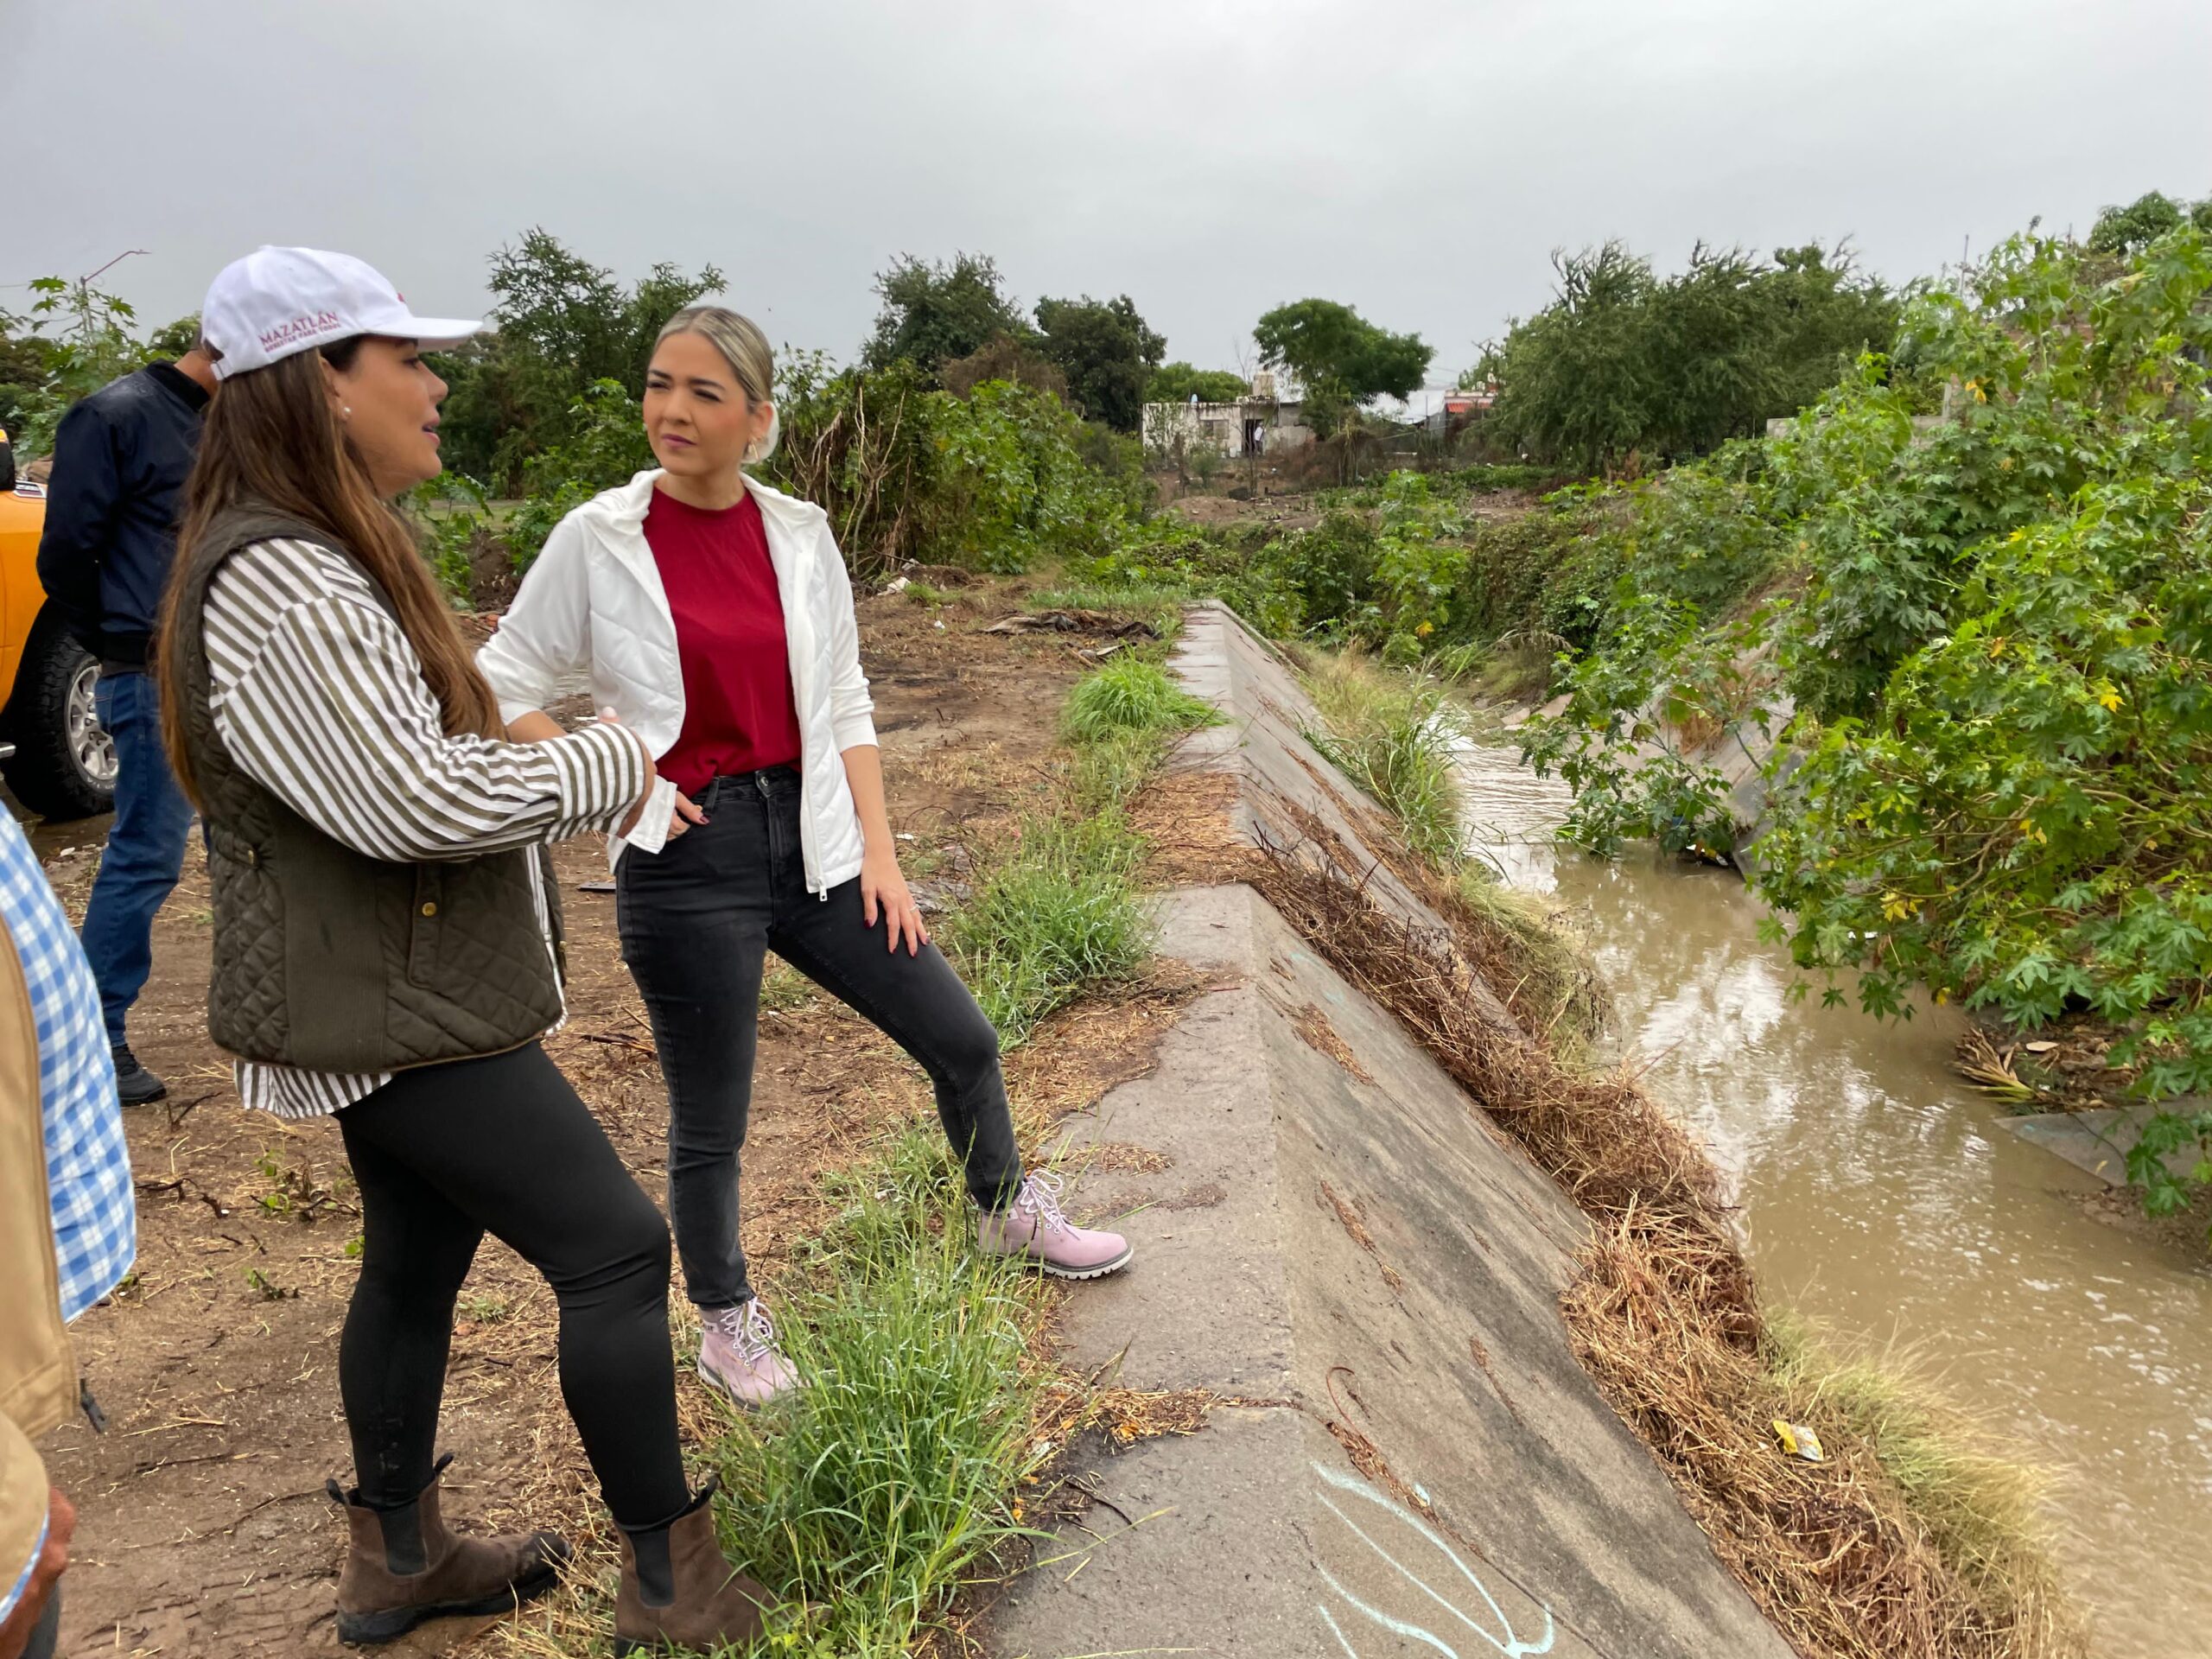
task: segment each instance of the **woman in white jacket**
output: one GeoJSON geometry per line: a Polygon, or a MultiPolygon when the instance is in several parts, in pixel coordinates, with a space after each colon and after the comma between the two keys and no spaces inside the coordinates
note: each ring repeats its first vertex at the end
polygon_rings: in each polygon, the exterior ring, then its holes
{"type": "Polygon", "coordinates": [[[614,856],[622,952],[647,1006],[670,1094],[669,1202],[688,1291],[703,1315],[700,1375],[742,1404],[758,1404],[798,1381],[749,1283],[737,1227],[740,1155],[747,1122],[764,952],[770,949],[890,1034],[931,1075],[942,1123],[963,1165],[982,1246],[1061,1276],[1090,1279],[1120,1268],[1131,1255],[1122,1236],[1073,1227],[1058,1208],[1052,1179],[1022,1172],[991,1026],[930,938],[896,861],[848,575],[823,512],[759,483],[743,469],[772,452],[777,431],[770,348],[753,323],[720,307],[695,307],[672,317],[657,341],[643,402],[645,430],[660,467],[577,509],[558,525],[479,661],[518,741],[559,734],[544,706],[588,680],[594,702],[632,728],[656,757],[664,794],[614,856]]]}

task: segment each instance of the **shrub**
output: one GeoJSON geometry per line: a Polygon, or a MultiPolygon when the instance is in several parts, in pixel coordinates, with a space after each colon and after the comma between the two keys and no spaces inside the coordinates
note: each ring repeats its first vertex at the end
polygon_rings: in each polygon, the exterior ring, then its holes
{"type": "MultiPolygon", "coordinates": [[[[2212,1089],[2212,409],[2203,364],[2212,349],[2212,245],[2184,224],[2113,270],[2111,260],[2052,238],[2018,238],[1999,249],[1962,291],[1931,293],[1907,312],[1895,364],[1869,358],[1785,435],[1620,496],[1624,573],[1595,649],[1573,667],[1567,709],[1526,729],[1530,753],[1576,786],[1575,835],[1601,848],[1643,833],[1675,843],[1732,834],[1726,783],[1688,741],[1777,736],[1758,880],[1799,965],[1875,1014],[1904,1014],[1914,985],[2032,1028],[2072,1011],[2092,1011],[2118,1029],[2110,1058],[2133,1089],[2153,1100],[2212,1089]],[[1916,419],[1920,382],[1949,385],[1953,414],[1931,426],[1916,419]]],[[[2159,1154],[2212,1141],[2212,1114],[2164,1114],[2129,1160],[2155,1210],[2178,1209],[2186,1197],[2159,1154]]]]}

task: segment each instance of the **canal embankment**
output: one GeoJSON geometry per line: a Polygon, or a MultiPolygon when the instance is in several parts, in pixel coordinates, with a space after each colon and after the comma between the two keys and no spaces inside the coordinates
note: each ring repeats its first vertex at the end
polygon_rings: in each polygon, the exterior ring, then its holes
{"type": "Polygon", "coordinates": [[[1221,607],[1189,613],[1173,667],[1229,720],[1185,741],[1162,795],[1186,804],[1181,843],[1217,849],[1211,880],[1164,899],[1162,949],[1215,978],[1163,1044],[1154,1074],[1109,1093],[1070,1150],[1093,1161],[1077,1190],[1082,1209],[1157,1217],[1144,1273],[1067,1309],[1070,1357],[1136,1388],[1198,1390],[1211,1402],[1205,1433],[1084,1454],[1096,1508],[1064,1526],[986,1624],[995,1652],[1115,1651],[1172,1642],[1219,1653],[2055,1654],[2078,1651],[2036,1549],[1975,1565],[1911,1508],[1868,1424],[1820,1395],[1819,1367],[1776,1368],[1782,1330],[1769,1331],[1712,1164],[1628,1076],[1571,1072],[1522,1029],[1455,942],[1469,923],[1306,735],[1319,722],[1292,667],[1221,607]],[[1819,1465],[1785,1458],[1769,1425],[1783,1414],[1818,1423],[1830,1455],[1819,1465]]]}

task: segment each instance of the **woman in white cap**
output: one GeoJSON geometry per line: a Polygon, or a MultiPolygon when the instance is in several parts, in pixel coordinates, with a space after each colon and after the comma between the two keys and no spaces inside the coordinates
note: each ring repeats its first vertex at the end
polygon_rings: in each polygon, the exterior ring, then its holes
{"type": "Polygon", "coordinates": [[[1025,1172],[1015,1143],[995,1030],[930,937],[899,867],[847,571],[823,510],[766,486],[745,470],[772,452],[777,431],[771,351],[757,326],[724,308],[679,311],[661,331],[647,372],[642,415],[659,467],[580,507],[557,526],[479,660],[516,738],[558,738],[544,706],[581,680],[652,747],[664,781],[615,866],[622,950],[648,1009],[671,1098],[668,1192],[688,1293],[702,1310],[701,1376],[744,1406],[760,1403],[798,1381],[751,1287],[739,1238],[739,1162],[747,1125],[764,952],[771,949],[897,1040],[931,1077],[942,1126],[963,1161],[981,1247],[1065,1278],[1093,1279],[1122,1268],[1132,1253],[1122,1235],[1077,1227],[1058,1209],[1055,1177],[1025,1172]]]}
{"type": "Polygon", "coordinates": [[[352,1546],[339,1584],[339,1634],[357,1643],[391,1640],[429,1617],[499,1611],[551,1586],[568,1548],[550,1535],[461,1537],[441,1517],[435,1439],[455,1296],[486,1231],[503,1239],[547,1278],[559,1302],[561,1387],[623,1542],[615,1649],[741,1642],[760,1633],[766,1594],[721,1556],[707,1491],[691,1492],[680,1454],[666,1315],[669,1240],[660,1217],[537,1040],[563,1016],[559,912],[543,844],[636,817],[656,779],[641,741],[605,722],[549,743],[514,744],[391,499],[440,472],[437,406],[446,390],[420,353],[474,333],[477,322],[415,317],[389,283],[359,259],[311,250],[265,248],[226,268],[207,295],[201,324],[219,381],[194,468],[158,650],[168,750],[207,827],[214,902],[210,1025],[248,1105],[296,1119],[334,1113],[362,1198],[361,1271],[340,1341],[339,1376],[359,1484],[341,1493],[352,1546]]]}

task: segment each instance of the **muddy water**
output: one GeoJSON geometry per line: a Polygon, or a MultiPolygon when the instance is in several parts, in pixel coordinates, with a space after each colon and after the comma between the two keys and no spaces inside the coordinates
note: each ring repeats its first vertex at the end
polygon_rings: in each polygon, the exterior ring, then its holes
{"type": "Polygon", "coordinates": [[[1564,788],[1527,774],[1510,747],[1478,745],[1463,758],[1478,839],[1516,885],[1551,896],[1575,912],[1617,1000],[1616,1048],[1644,1066],[1648,1087],[1701,1135],[1738,1185],[1754,1262],[1768,1294],[1800,1306],[1847,1337],[1904,1345],[2060,1481],[2055,1499],[2074,1588],[2094,1617],[2096,1654],[2168,1659],[2212,1655],[2212,1274],[2088,1214],[2079,1198],[2100,1185],[1995,1126],[1999,1110],[1948,1070],[1953,1016],[1932,1008],[1902,1027],[1786,998],[1792,975],[1786,952],[1758,939],[1760,909],[1731,873],[1692,871],[1636,851],[1611,866],[1548,843],[1567,800],[1564,788]]]}

